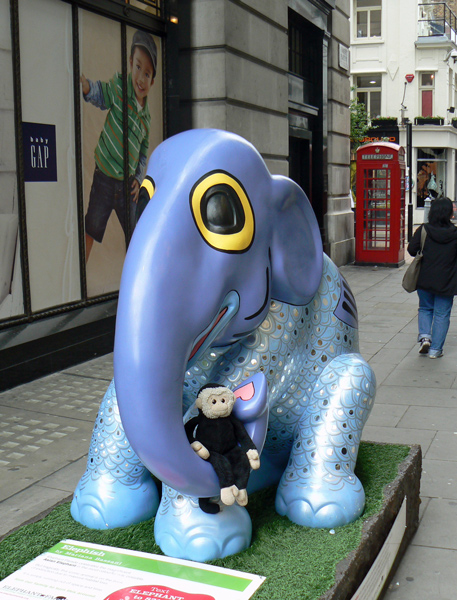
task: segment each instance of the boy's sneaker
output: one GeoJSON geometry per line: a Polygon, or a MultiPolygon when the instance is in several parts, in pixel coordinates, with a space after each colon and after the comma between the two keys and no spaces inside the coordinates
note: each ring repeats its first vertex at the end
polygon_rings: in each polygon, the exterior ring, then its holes
{"type": "Polygon", "coordinates": [[[434,359],[439,358],[443,356],[443,350],[430,350],[428,354],[428,355],[430,359],[434,359]]]}
{"type": "Polygon", "coordinates": [[[419,351],[419,354],[426,355],[424,354],[429,354],[430,342],[430,340],[426,338],[424,338],[420,340],[420,344],[421,344],[419,351]]]}

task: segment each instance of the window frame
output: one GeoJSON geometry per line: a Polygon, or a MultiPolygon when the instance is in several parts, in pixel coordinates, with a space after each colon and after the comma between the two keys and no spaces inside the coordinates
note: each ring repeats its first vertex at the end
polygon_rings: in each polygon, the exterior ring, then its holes
{"type": "Polygon", "coordinates": [[[368,74],[362,73],[364,74],[357,74],[354,76],[355,80],[355,93],[357,98],[359,102],[364,104],[366,108],[367,113],[370,119],[380,116],[381,112],[382,94],[382,73],[366,73],[368,74]],[[380,83],[378,87],[360,86],[358,84],[358,80],[360,77],[373,78],[380,78],[380,83]],[[373,114],[371,110],[371,95],[374,93],[379,93],[379,114],[373,114]],[[367,94],[368,103],[360,99],[359,93],[367,94]]]}
{"type": "Polygon", "coordinates": [[[356,40],[379,40],[382,36],[382,0],[377,0],[378,4],[374,6],[358,6],[359,0],[355,0],[354,36],[356,40]],[[372,35],[371,32],[372,26],[372,22],[371,15],[376,12],[380,12],[379,16],[380,30],[379,35],[372,35]],[[359,14],[366,13],[366,30],[367,35],[359,35],[358,23],[359,21],[359,14]]]}
{"type": "Polygon", "coordinates": [[[421,71],[419,74],[419,85],[418,87],[419,97],[420,115],[424,117],[432,116],[434,115],[435,101],[435,90],[436,88],[435,83],[435,79],[436,73],[433,71],[421,71]],[[424,114],[424,107],[423,103],[424,97],[424,92],[431,92],[431,104],[432,108],[430,114],[424,114]],[[432,85],[424,84],[423,81],[423,75],[431,75],[432,85]]]}

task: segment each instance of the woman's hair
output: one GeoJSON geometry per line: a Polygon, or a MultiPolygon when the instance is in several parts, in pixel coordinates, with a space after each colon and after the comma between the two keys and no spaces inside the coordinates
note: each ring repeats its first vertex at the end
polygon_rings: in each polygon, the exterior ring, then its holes
{"type": "Polygon", "coordinates": [[[442,197],[434,200],[431,204],[428,217],[428,222],[432,225],[440,227],[449,227],[451,224],[451,220],[453,213],[453,205],[450,199],[446,197],[442,197]]]}

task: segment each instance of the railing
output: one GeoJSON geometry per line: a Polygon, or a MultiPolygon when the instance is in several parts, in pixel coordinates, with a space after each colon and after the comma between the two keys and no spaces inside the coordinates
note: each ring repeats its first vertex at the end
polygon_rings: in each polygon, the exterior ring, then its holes
{"type": "Polygon", "coordinates": [[[453,11],[448,6],[445,2],[437,2],[435,3],[424,3],[418,5],[419,14],[418,19],[418,37],[445,36],[452,42],[457,43],[457,18],[453,11]]]}

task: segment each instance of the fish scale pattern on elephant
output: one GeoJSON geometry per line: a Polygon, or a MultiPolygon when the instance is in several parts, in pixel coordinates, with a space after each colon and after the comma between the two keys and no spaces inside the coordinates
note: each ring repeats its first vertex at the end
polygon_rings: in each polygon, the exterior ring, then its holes
{"type": "Polygon", "coordinates": [[[200,511],[198,497],[217,497],[218,484],[211,466],[193,453],[184,434],[183,417],[189,419],[198,390],[208,381],[239,390],[253,388],[252,401],[241,392],[235,407],[261,452],[261,468],[250,475],[249,492],[277,484],[276,510],[296,523],[314,527],[335,527],[352,521],[364,511],[364,490],[354,471],[361,434],[375,396],[375,374],[359,354],[356,303],[342,275],[322,250],[318,225],[304,192],[289,179],[270,175],[257,151],[241,137],[215,130],[193,130],[166,140],[153,154],[142,189],[144,210],[131,241],[121,283],[114,356],[115,375],[100,408],[91,443],[87,469],[76,489],[72,505],[73,517],[89,527],[104,528],[128,525],[155,516],[155,540],[167,555],[206,561],[242,550],[251,542],[251,522],[242,506],[224,506],[216,516],[200,511]],[[160,508],[157,489],[150,472],[163,482],[160,508]],[[249,407],[255,400],[260,408],[255,415],[249,407]]]}

